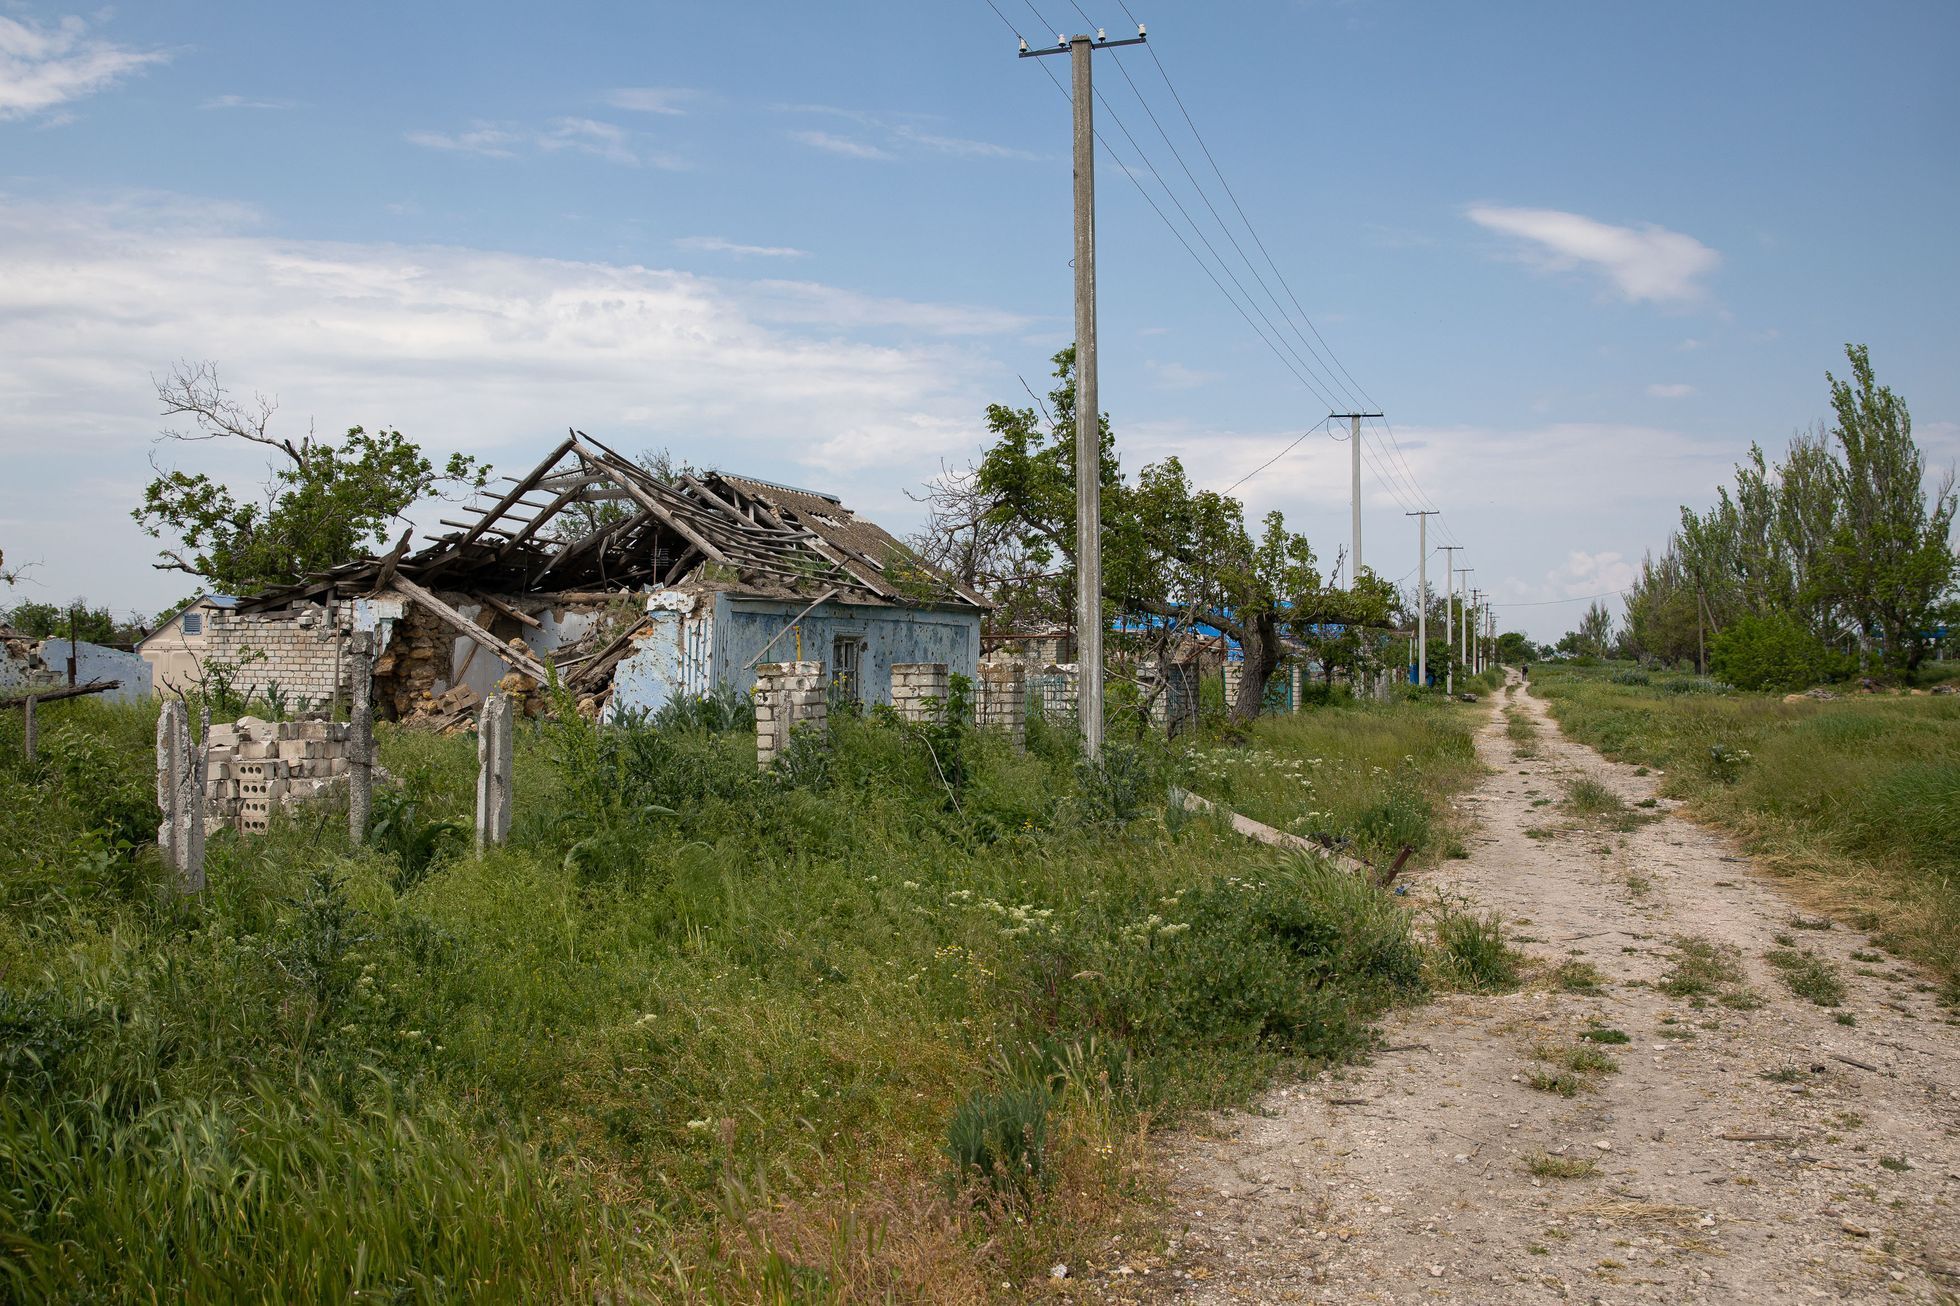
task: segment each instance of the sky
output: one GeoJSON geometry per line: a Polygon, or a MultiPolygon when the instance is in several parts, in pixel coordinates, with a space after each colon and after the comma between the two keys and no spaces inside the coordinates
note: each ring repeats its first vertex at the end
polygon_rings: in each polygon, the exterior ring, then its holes
{"type": "Polygon", "coordinates": [[[612,444],[826,490],[896,531],[916,525],[923,482],[982,453],[988,402],[1026,403],[1073,332],[1067,59],[1015,56],[1096,23],[1117,39],[1146,23],[1150,45],[1096,54],[1100,390],[1126,470],[1179,456],[1197,483],[1285,513],[1330,567],[1349,541],[1349,450],[1323,418],[1361,403],[1387,414],[1364,431],[1363,563],[1396,580],[1417,567],[1415,508],[1499,607],[1500,626],[1548,639],[1575,625],[1588,597],[1620,589],[1689,505],[1702,506],[1754,440],[1772,451],[1822,419],[1846,341],[1868,343],[1880,378],[1906,397],[1930,463],[1960,460],[1958,5],[1944,2],[1601,5],[1152,0],[779,4],[264,3],[157,0],[111,8],[0,0],[0,554],[25,576],[1,601],[87,599],[151,613],[196,590],[130,517],[155,466],[212,471],[248,491],[265,473],[250,453],[165,441],[153,381],[181,361],[213,363],[235,394],[276,398],[275,430],[401,429],[439,457],[458,449],[519,473],[573,426],[612,444]]]}

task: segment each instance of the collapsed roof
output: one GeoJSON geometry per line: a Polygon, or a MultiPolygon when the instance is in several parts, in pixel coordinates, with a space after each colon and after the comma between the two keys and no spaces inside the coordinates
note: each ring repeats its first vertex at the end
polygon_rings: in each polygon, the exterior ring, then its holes
{"type": "Polygon", "coordinates": [[[441,519],[452,531],[411,552],[408,533],[389,556],[353,559],[301,582],[243,601],[248,611],[334,594],[377,592],[405,582],[428,589],[512,595],[671,586],[696,576],[760,593],[896,605],[940,604],[985,609],[988,601],[928,566],[901,542],[830,496],[720,472],[655,473],[575,429],[547,458],[498,496],[486,492],[460,511],[468,520],[441,519]]]}

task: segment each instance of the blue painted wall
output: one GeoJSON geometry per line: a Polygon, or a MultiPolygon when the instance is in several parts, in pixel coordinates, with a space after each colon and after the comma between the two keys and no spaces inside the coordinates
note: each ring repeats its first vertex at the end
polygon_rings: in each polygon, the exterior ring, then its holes
{"type": "MultiPolygon", "coordinates": [[[[975,678],[980,651],[980,614],[970,609],[896,608],[831,602],[822,605],[799,619],[758,661],[816,660],[825,664],[826,674],[831,674],[833,642],[841,636],[864,642],[860,675],[864,703],[890,703],[891,666],[896,663],[945,663],[952,672],[975,678]]],[[[755,598],[722,593],[716,596],[711,673],[715,683],[746,691],[756,683],[754,669],[746,666],[808,603],[755,598]]]]}

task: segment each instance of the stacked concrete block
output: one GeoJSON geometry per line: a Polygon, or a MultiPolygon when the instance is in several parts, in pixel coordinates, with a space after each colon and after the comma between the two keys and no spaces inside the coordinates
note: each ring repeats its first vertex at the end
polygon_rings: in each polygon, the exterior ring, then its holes
{"type": "Polygon", "coordinates": [[[1223,666],[1224,700],[1226,709],[1230,711],[1236,704],[1243,681],[1244,663],[1227,661],[1223,666]]]}
{"type": "Polygon", "coordinates": [[[211,726],[204,743],[206,829],[232,828],[248,834],[268,830],[274,809],[318,797],[346,781],[348,766],[348,724],[316,720],[274,723],[248,716],[231,725],[211,726]]]}
{"type": "Polygon", "coordinates": [[[1303,673],[1302,663],[1296,660],[1290,664],[1290,694],[1291,710],[1295,712],[1302,710],[1303,673]]]}
{"type": "Polygon", "coordinates": [[[974,719],[979,727],[1006,731],[1017,747],[1025,742],[1027,687],[1025,666],[1017,660],[980,663],[974,719]]]}
{"type": "Polygon", "coordinates": [[[777,761],[797,729],[824,729],[827,725],[828,699],[821,661],[807,660],[758,665],[755,699],[758,768],[767,769],[777,761]]]}
{"type": "Polygon", "coordinates": [[[947,663],[900,663],[891,667],[891,701],[894,709],[903,720],[922,722],[938,719],[942,715],[949,690],[949,673],[947,663]]]}

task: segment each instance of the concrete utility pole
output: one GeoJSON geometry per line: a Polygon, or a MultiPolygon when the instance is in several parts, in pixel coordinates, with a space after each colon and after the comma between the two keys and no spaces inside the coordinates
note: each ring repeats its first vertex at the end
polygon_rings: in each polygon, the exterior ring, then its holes
{"type": "Polygon", "coordinates": [[[1361,419],[1366,418],[1380,418],[1382,413],[1329,414],[1329,420],[1344,418],[1350,421],[1352,546],[1349,573],[1349,590],[1353,589],[1361,568],[1362,537],[1361,524],[1361,419]]]}
{"type": "Polygon", "coordinates": [[[1100,417],[1097,377],[1092,53],[1097,49],[1142,44],[1147,37],[1141,24],[1135,38],[1111,42],[1099,28],[1094,37],[1084,34],[1062,39],[1052,49],[1032,50],[1023,40],[1019,53],[1022,58],[1069,52],[1072,78],[1074,199],[1076,488],[1078,713],[1087,757],[1094,760],[1100,753],[1104,736],[1100,532],[1100,417]]]}
{"type": "MultiPolygon", "coordinates": [[[[1463,546],[1439,546],[1439,550],[1451,555],[1446,561],[1445,573],[1446,587],[1446,601],[1443,627],[1447,649],[1453,642],[1454,602],[1453,555],[1463,546]]],[[[1446,694],[1454,695],[1453,675],[1455,659],[1446,655],[1446,694]]]]}
{"type": "MultiPolygon", "coordinates": [[[[1470,652],[1469,641],[1470,618],[1469,614],[1472,598],[1472,592],[1466,577],[1476,569],[1470,568],[1457,568],[1458,574],[1464,577],[1463,583],[1465,599],[1461,606],[1460,657],[1468,672],[1470,652]]],[[[1451,636],[1458,639],[1458,633],[1453,631],[1451,636]]]]}
{"type": "Polygon", "coordinates": [[[1472,591],[1472,603],[1465,610],[1466,659],[1471,667],[1473,676],[1482,673],[1481,648],[1477,636],[1481,623],[1480,605],[1483,597],[1481,590],[1472,591]]]}
{"type": "Polygon", "coordinates": [[[1404,515],[1417,517],[1419,526],[1419,589],[1417,639],[1417,685],[1422,688],[1427,686],[1426,665],[1427,648],[1426,623],[1428,597],[1426,563],[1427,556],[1426,537],[1426,517],[1436,514],[1435,510],[1408,513],[1404,515]]]}

